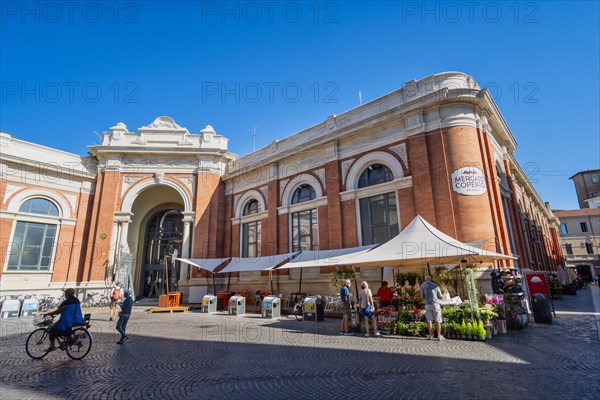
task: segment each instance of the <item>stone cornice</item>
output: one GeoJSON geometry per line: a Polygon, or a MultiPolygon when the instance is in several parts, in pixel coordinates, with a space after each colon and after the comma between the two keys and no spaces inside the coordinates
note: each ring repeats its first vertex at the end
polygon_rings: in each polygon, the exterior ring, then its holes
{"type": "Polygon", "coordinates": [[[412,176],[409,176],[401,178],[392,181],[368,187],[354,190],[345,191],[340,193],[340,200],[344,201],[368,197],[389,192],[395,191],[395,190],[413,186],[412,176]]]}
{"type": "Polygon", "coordinates": [[[467,75],[460,73],[446,73],[428,77],[419,81],[409,82],[405,87],[337,116],[333,116],[312,127],[281,140],[275,141],[270,145],[240,158],[233,164],[229,164],[229,169],[225,176],[226,180],[252,169],[254,165],[273,163],[289,158],[291,154],[322,146],[329,142],[346,139],[360,134],[368,135],[371,130],[394,124],[402,127],[400,134],[404,137],[448,126],[465,125],[484,128],[493,127],[490,133],[511,152],[516,148],[516,142],[505,121],[487,90],[481,88],[467,75]],[[407,122],[417,114],[434,110],[460,104],[472,110],[474,117],[458,115],[454,118],[440,118],[439,122],[424,120],[421,116],[415,125],[407,122]],[[484,125],[479,122],[480,116],[484,118],[484,125]],[[421,90],[420,87],[429,87],[421,90]],[[407,92],[411,90],[412,96],[407,92]]]}
{"type": "Polygon", "coordinates": [[[288,206],[282,206],[277,208],[277,214],[281,215],[318,208],[318,207],[328,205],[327,197],[321,197],[316,199],[309,201],[288,206]]]}
{"type": "Polygon", "coordinates": [[[231,219],[233,225],[237,225],[250,222],[259,221],[263,219],[268,217],[268,210],[266,210],[253,214],[241,217],[231,218],[231,219]]]}

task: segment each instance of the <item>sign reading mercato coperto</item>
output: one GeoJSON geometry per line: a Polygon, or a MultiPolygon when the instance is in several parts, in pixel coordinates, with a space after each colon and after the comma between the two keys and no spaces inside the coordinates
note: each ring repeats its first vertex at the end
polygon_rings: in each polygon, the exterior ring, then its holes
{"type": "Polygon", "coordinates": [[[463,167],[454,171],[451,175],[452,186],[454,191],[460,194],[473,196],[478,195],[483,195],[486,191],[486,182],[484,173],[479,169],[475,167],[463,167]]]}

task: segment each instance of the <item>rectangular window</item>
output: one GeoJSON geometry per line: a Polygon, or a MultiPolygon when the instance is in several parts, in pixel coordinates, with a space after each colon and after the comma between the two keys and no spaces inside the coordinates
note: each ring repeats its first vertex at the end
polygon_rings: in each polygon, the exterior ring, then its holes
{"type": "Polygon", "coordinates": [[[293,213],[291,217],[292,221],[292,251],[310,250],[314,250],[318,248],[317,237],[318,239],[318,232],[317,209],[312,209],[299,212],[293,213]]]}
{"type": "Polygon", "coordinates": [[[585,243],[586,250],[587,254],[591,255],[594,254],[593,247],[592,243],[586,242],[588,243],[585,243]]]}
{"type": "Polygon", "coordinates": [[[373,196],[368,198],[364,198],[359,200],[362,238],[362,245],[376,244],[386,242],[395,236],[399,233],[398,214],[396,204],[396,199],[394,193],[388,193],[381,195],[373,196]]]}
{"type": "Polygon", "coordinates": [[[580,222],[581,232],[586,233],[584,232],[588,232],[588,230],[587,223],[585,222],[580,222]]]}
{"type": "Polygon", "coordinates": [[[7,270],[12,271],[45,271],[49,270],[55,241],[56,231],[56,225],[35,223],[18,221],[16,226],[8,261],[7,270]]]}
{"type": "Polygon", "coordinates": [[[573,253],[572,244],[565,244],[565,248],[567,255],[573,255],[573,253]]]}
{"type": "Polygon", "coordinates": [[[260,256],[261,225],[259,221],[255,221],[251,222],[242,224],[242,258],[256,258],[260,256]]]}
{"type": "Polygon", "coordinates": [[[592,175],[591,180],[592,183],[596,183],[600,182],[600,179],[598,175],[592,175]]]}
{"type": "Polygon", "coordinates": [[[561,222],[560,227],[561,234],[568,234],[568,231],[566,223],[562,223],[561,222]]]}

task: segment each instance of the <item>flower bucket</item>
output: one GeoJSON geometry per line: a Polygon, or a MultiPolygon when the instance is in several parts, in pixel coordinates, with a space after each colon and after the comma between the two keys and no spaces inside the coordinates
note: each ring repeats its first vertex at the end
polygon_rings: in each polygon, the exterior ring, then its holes
{"type": "Polygon", "coordinates": [[[497,320],[495,321],[496,327],[496,329],[499,334],[503,334],[507,333],[507,329],[506,322],[505,320],[497,320]]]}

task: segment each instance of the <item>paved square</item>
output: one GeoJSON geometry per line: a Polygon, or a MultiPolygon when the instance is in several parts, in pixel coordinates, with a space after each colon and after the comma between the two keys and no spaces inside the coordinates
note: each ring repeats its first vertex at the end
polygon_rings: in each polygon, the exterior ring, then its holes
{"type": "Polygon", "coordinates": [[[600,344],[597,324],[598,312],[594,313],[592,298],[600,293],[596,286],[575,296],[555,302],[559,312],[552,325],[532,324],[523,331],[514,331],[485,342],[453,341],[435,342],[415,338],[339,336],[339,319],[326,319],[324,323],[301,322],[285,317],[279,320],[266,320],[252,314],[240,317],[195,313],[150,315],[138,306],[129,324],[130,340],[123,345],[117,345],[118,336],[106,310],[92,309],[94,341],[90,354],[82,361],[71,361],[64,352],[56,351],[40,361],[31,360],[25,353],[24,344],[31,327],[31,322],[2,320],[1,375],[1,399],[251,399],[257,398],[316,399],[332,398],[483,399],[600,399],[600,344]]]}

